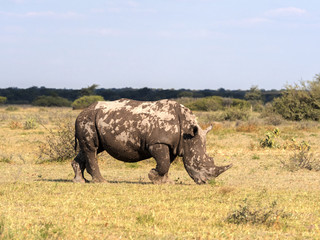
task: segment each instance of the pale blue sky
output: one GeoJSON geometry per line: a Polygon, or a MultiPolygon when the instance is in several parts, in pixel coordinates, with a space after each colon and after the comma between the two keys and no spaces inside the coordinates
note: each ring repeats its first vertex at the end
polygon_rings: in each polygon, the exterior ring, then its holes
{"type": "Polygon", "coordinates": [[[104,88],[141,87],[159,88],[216,89],[220,88],[231,89],[248,89],[254,85],[266,89],[282,89],[287,84],[297,83],[301,80],[312,80],[315,75],[320,73],[320,0],[314,0],[176,0],[0,0],[0,88],[13,87],[25,88],[35,86],[78,89],[95,83],[104,88]]]}

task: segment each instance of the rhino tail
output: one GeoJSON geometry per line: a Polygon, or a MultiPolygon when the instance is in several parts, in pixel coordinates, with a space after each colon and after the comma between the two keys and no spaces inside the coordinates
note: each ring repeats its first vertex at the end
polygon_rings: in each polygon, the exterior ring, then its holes
{"type": "Polygon", "coordinates": [[[78,141],[76,134],[75,137],[75,146],[74,147],[75,153],[77,153],[78,141]]]}

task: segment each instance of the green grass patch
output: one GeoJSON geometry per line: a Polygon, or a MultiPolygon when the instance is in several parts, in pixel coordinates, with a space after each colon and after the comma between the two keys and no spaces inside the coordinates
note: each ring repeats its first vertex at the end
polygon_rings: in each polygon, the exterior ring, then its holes
{"type": "Polygon", "coordinates": [[[139,168],[139,164],[136,162],[132,163],[125,163],[125,167],[128,168],[133,168],[131,169],[139,168]]]}

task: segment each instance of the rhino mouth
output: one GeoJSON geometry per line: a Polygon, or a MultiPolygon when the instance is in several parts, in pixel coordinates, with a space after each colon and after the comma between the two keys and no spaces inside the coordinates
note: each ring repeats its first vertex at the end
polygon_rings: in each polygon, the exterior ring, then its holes
{"type": "Polygon", "coordinates": [[[186,170],[189,175],[194,181],[197,184],[206,184],[209,179],[208,173],[204,170],[196,170],[196,169],[191,167],[185,166],[186,170]]]}
{"type": "Polygon", "coordinates": [[[204,180],[204,179],[197,178],[195,179],[196,178],[192,179],[196,182],[194,183],[198,183],[196,184],[201,185],[206,184],[209,179],[204,180]]]}

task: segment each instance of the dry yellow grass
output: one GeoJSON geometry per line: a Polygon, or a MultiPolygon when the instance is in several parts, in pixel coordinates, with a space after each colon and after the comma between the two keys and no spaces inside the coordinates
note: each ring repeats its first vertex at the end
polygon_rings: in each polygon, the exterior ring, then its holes
{"type": "Polygon", "coordinates": [[[69,162],[59,163],[36,164],[39,157],[39,145],[44,142],[47,131],[40,123],[35,129],[25,130],[24,123],[31,118],[41,121],[46,128],[54,128],[56,120],[75,118],[78,113],[66,108],[41,108],[21,107],[16,111],[8,111],[4,108],[0,108],[0,239],[320,239],[320,173],[303,169],[295,172],[290,172],[283,167],[280,161],[289,159],[293,152],[292,148],[284,147],[294,138],[297,143],[308,141],[315,158],[319,159],[320,127],[319,123],[285,123],[279,126],[280,136],[276,140],[281,147],[272,149],[259,147],[260,140],[264,138],[266,131],[275,128],[258,121],[254,127],[243,127],[239,129],[239,123],[232,122],[221,123],[208,135],[207,146],[209,154],[214,156],[218,165],[232,162],[234,167],[207,185],[198,186],[190,179],[179,160],[170,168],[170,176],[176,185],[151,185],[147,176],[148,172],[154,165],[153,159],[133,165],[129,165],[115,160],[104,153],[99,159],[102,175],[110,182],[106,184],[72,184],[73,172],[69,162]],[[229,215],[241,209],[243,205],[256,211],[256,216],[261,211],[269,208],[273,201],[277,206],[272,210],[275,216],[266,223],[251,222],[236,224],[226,221],[229,215]],[[20,123],[17,128],[11,126],[13,121],[20,123]]]}

